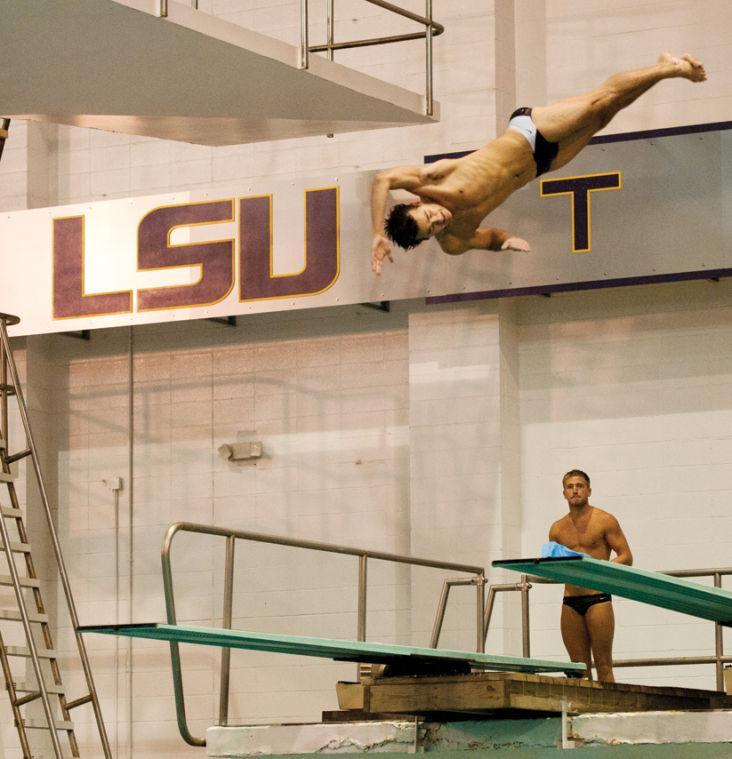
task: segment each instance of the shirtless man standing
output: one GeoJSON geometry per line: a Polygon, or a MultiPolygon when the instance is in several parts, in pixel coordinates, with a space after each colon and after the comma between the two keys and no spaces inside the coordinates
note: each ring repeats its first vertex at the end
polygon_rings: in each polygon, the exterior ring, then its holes
{"type": "MultiPolygon", "coordinates": [[[[589,476],[580,470],[572,470],[563,476],[563,494],[569,505],[569,513],[552,525],[549,532],[549,539],[574,550],[602,560],[610,560],[611,550],[616,553],[613,562],[632,566],[633,557],[624,534],[616,518],[607,512],[588,504],[591,492],[589,476]]],[[[586,663],[585,677],[592,679],[591,662],[593,657],[599,681],[615,682],[612,667],[612,646],[614,631],[614,617],[610,594],[571,585],[566,585],[562,608],[561,621],[562,638],[572,661],[586,663]]]]}
{"type": "Polygon", "coordinates": [[[607,125],[615,115],[660,81],[671,78],[684,78],[694,82],[705,81],[706,75],[703,65],[689,54],[678,58],[664,52],[653,66],[614,74],[594,91],[542,107],[520,108],[512,114],[508,129],[499,137],[476,151],[459,159],[445,159],[423,166],[403,166],[383,171],[376,176],[372,189],[372,270],[379,275],[385,257],[393,263],[389,239],[406,250],[434,235],[445,254],[457,255],[471,249],[529,251],[529,243],[505,230],[479,226],[482,220],[514,192],[542,173],[563,167],[583,149],[595,133],[607,125]],[[391,189],[405,189],[419,197],[414,203],[394,206],[385,225],[384,216],[388,194],[391,189]]]}

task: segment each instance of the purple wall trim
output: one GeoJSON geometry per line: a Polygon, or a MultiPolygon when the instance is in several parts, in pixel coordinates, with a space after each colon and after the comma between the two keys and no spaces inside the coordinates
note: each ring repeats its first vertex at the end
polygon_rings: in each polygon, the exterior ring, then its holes
{"type": "Polygon", "coordinates": [[[656,138],[689,134],[695,134],[716,131],[723,131],[732,129],[732,121],[683,126],[633,132],[611,135],[604,135],[595,137],[591,139],[589,144],[604,144],[625,141],[656,138]]]}
{"type": "Polygon", "coordinates": [[[732,269],[709,270],[685,272],[669,274],[598,280],[550,285],[455,294],[441,296],[427,297],[424,302],[428,305],[507,297],[514,297],[532,295],[546,295],[556,292],[561,292],[600,289],[638,285],[706,279],[711,280],[732,276],[732,269]]]}

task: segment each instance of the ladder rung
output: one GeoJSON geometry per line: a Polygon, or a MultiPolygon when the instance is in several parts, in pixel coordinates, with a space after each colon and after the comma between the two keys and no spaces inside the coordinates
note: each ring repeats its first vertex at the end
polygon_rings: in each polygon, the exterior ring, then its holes
{"type": "MultiPolygon", "coordinates": [[[[0,609],[0,620],[17,621],[21,621],[22,617],[20,611],[13,609],[0,609]]],[[[28,619],[33,622],[49,623],[49,618],[48,614],[35,612],[28,612],[28,619]]]]}
{"type": "Polygon", "coordinates": [[[24,458],[32,454],[31,448],[28,448],[7,456],[5,458],[7,464],[11,464],[24,458]]]}
{"type": "MultiPolygon", "coordinates": [[[[15,553],[31,553],[31,549],[30,544],[26,543],[15,542],[11,542],[10,547],[11,551],[15,553]]],[[[0,543],[0,550],[4,550],[6,546],[2,543],[0,543]]]]}
{"type": "Polygon", "coordinates": [[[16,478],[15,474],[0,471],[0,482],[13,483],[16,478]]]}
{"type": "Polygon", "coordinates": [[[71,710],[80,706],[84,705],[93,701],[93,696],[90,694],[87,695],[65,703],[66,710],[71,710]]]}
{"type": "Polygon", "coordinates": [[[0,512],[3,517],[10,518],[22,518],[23,514],[21,509],[19,509],[8,507],[0,507],[0,512]]]}
{"type": "Polygon", "coordinates": [[[10,395],[15,395],[15,388],[13,385],[9,384],[0,383],[0,393],[4,392],[10,395]]]}
{"type": "Polygon", "coordinates": [[[28,691],[25,696],[22,696],[16,699],[14,705],[19,708],[40,698],[41,698],[41,691],[28,691]]]}
{"type": "MultiPolygon", "coordinates": [[[[40,588],[40,580],[36,578],[20,577],[20,585],[23,587],[40,588]]],[[[0,575],[0,586],[6,586],[13,587],[12,577],[9,575],[0,575]]]]}
{"type": "MultiPolygon", "coordinates": [[[[8,656],[23,657],[30,658],[30,652],[28,648],[20,646],[6,646],[5,651],[8,656]]],[[[57,652],[53,650],[38,648],[36,650],[39,658],[48,659],[57,659],[57,652]]]]}
{"type": "MultiPolygon", "coordinates": [[[[15,689],[16,693],[39,693],[38,688],[35,684],[21,681],[15,683],[15,689]]],[[[56,695],[65,693],[64,685],[46,684],[47,693],[56,695]]]]}
{"type": "MultiPolygon", "coordinates": [[[[46,721],[41,719],[22,719],[23,726],[28,729],[48,729],[48,725],[46,721]]],[[[55,730],[74,730],[73,722],[69,721],[62,721],[54,721],[55,730]]]]}

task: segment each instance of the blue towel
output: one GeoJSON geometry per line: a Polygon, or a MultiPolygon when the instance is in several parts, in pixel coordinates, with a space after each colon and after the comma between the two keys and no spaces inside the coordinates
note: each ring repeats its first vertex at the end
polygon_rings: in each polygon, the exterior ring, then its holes
{"type": "Polygon", "coordinates": [[[585,556],[586,554],[572,550],[563,545],[553,541],[542,544],[540,558],[562,558],[580,556],[585,556]]]}

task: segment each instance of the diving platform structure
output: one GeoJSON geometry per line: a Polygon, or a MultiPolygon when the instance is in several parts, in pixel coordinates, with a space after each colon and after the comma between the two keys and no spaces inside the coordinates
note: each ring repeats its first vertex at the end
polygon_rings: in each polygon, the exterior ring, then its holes
{"type": "MultiPolygon", "coordinates": [[[[227,716],[230,649],[308,656],[385,666],[384,671],[360,667],[357,681],[336,683],[339,711],[324,712],[322,724],[433,720],[440,722],[516,718],[537,719],[552,715],[595,713],[731,710],[732,698],[719,691],[595,682],[583,679],[584,663],[530,658],[526,638],[523,657],[497,655],[483,652],[491,614],[493,589],[528,591],[529,586],[524,580],[517,586],[490,586],[487,606],[484,597],[485,576],[482,568],[198,524],[181,522],[171,525],[163,542],[162,557],[168,623],[81,626],[79,632],[161,640],[170,644],[180,734],[188,744],[212,747],[209,756],[244,756],[260,752],[251,746],[261,734],[248,728],[231,726],[227,716]],[[231,629],[234,544],[237,539],[351,555],[359,560],[358,641],[256,632],[231,629]],[[365,641],[366,562],[373,559],[467,572],[473,577],[446,581],[429,648],[365,641]],[[226,538],[226,581],[223,628],[179,626],[176,621],[170,550],[174,536],[180,532],[207,534],[226,538]],[[186,726],[179,648],[180,643],[221,647],[222,655],[221,723],[209,729],[206,739],[193,737],[186,726]],[[477,592],[478,648],[477,652],[439,649],[439,634],[450,584],[474,585],[477,592]],[[234,741],[250,748],[238,753],[230,747],[234,741]]],[[[496,561],[493,565],[563,582],[572,582],[724,624],[732,621],[732,592],[657,573],[581,556],[570,559],[527,559],[496,561]]],[[[324,731],[312,725],[314,739],[324,731]]],[[[287,725],[270,727],[287,733],[287,725]]]]}
{"type": "Polygon", "coordinates": [[[363,0],[419,24],[421,31],[369,40],[334,42],[332,13],[327,20],[327,43],[310,46],[306,1],[300,13],[300,44],[294,46],[200,11],[179,0],[76,0],[72,3],[26,0],[22,2],[3,2],[0,41],[5,60],[0,76],[3,116],[216,146],[435,122],[439,119],[439,106],[432,100],[432,38],[444,30],[438,23],[381,0],[363,0]],[[420,38],[426,39],[426,93],[418,94],[333,61],[334,50],[420,38]]]}

